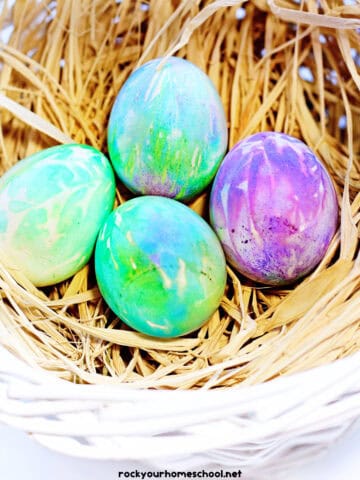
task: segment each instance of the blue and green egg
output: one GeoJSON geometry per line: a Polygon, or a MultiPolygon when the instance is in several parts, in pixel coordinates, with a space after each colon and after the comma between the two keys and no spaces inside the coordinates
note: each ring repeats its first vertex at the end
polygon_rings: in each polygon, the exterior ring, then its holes
{"type": "Polygon", "coordinates": [[[19,162],[0,178],[0,246],[1,260],[5,261],[8,267],[23,274],[36,286],[52,285],[70,277],[82,268],[91,257],[99,229],[113,208],[115,197],[115,177],[109,161],[101,152],[89,146],[75,144],[58,146],[40,151],[19,162]]]}
{"type": "Polygon", "coordinates": [[[108,145],[110,157],[116,173],[125,185],[135,194],[158,195],[185,201],[189,200],[204,190],[214,177],[227,149],[227,127],[224,110],[219,96],[209,77],[191,62],[180,58],[172,57],[165,59],[158,58],[147,63],[133,72],[120,90],[111,112],[108,129],[108,145]]]}
{"type": "Polygon", "coordinates": [[[95,267],[97,280],[101,293],[110,307],[126,324],[143,333],[159,337],[173,337],[188,333],[198,328],[209,319],[219,306],[226,285],[226,268],[225,259],[220,243],[212,229],[202,218],[189,208],[181,203],[168,198],[156,196],[143,196],[129,200],[115,210],[109,217],[100,232],[95,251],[95,267]]]}

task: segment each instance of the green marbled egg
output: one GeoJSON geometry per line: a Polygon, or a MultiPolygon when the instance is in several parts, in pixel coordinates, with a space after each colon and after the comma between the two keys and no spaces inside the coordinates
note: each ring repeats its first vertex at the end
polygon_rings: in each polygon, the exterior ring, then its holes
{"type": "Polygon", "coordinates": [[[165,60],[161,58],[151,60],[133,72],[120,90],[112,109],[108,127],[108,146],[111,161],[117,174],[124,184],[134,193],[148,195],[159,195],[186,201],[198,194],[211,182],[224,156],[227,146],[228,133],[224,109],[219,95],[209,77],[200,69],[189,61],[174,56],[165,60]]]}
{"type": "Polygon", "coordinates": [[[97,235],[104,221],[113,208],[115,195],[115,179],[110,163],[102,153],[95,149],[86,145],[73,144],[58,146],[43,150],[19,162],[0,178],[0,252],[9,267],[20,270],[36,286],[52,285],[68,278],[82,268],[88,261],[93,251],[97,235]]]}
{"type": "Polygon", "coordinates": [[[188,207],[174,200],[157,196],[144,196],[130,200],[119,207],[109,216],[99,234],[95,251],[95,270],[100,291],[110,307],[126,324],[145,334],[160,337],[173,337],[188,333],[200,327],[217,310],[224,291],[226,280],[226,268],[224,254],[215,233],[203,219],[188,207]]]}

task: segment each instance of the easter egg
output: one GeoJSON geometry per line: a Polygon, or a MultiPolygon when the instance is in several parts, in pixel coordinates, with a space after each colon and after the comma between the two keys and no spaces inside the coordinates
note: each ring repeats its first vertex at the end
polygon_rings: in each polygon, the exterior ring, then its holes
{"type": "Polygon", "coordinates": [[[133,72],[122,87],[112,108],[108,128],[108,147],[111,161],[117,174],[124,184],[135,194],[152,195],[159,195],[185,201],[190,199],[203,190],[212,180],[226,151],[227,145],[227,126],[223,107],[219,96],[209,77],[192,63],[181,58],[171,57],[165,60],[160,58],[150,61],[133,72]]]}
{"type": "Polygon", "coordinates": [[[156,196],[143,196],[131,199],[120,206],[111,214],[100,231],[95,250],[95,270],[99,288],[106,302],[122,321],[139,332],[156,337],[173,337],[188,333],[200,327],[217,310],[224,291],[226,280],[226,267],[224,255],[219,241],[210,226],[197,214],[186,206],[172,199],[156,196]]]}
{"type": "Polygon", "coordinates": [[[335,190],[329,175],[314,153],[302,142],[285,134],[273,132],[266,132],[253,135],[235,145],[226,156],[215,178],[211,193],[210,204],[210,214],[211,222],[221,242],[229,262],[239,272],[253,280],[271,285],[281,285],[293,282],[310,272],[323,258],[336,230],[338,221],[338,205],[335,190]]]}
{"type": "Polygon", "coordinates": [[[8,266],[23,273],[35,286],[44,286],[54,284],[70,277],[87,263],[93,251],[97,235],[103,222],[113,207],[115,196],[115,179],[110,163],[104,155],[95,149],[84,145],[73,144],[57,146],[40,151],[19,162],[0,178],[0,251],[4,256],[8,266]]]}

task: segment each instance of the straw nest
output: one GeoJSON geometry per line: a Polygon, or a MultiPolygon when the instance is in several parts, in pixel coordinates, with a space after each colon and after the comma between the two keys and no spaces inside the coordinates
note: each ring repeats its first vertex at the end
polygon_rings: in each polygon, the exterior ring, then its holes
{"type": "MultiPolygon", "coordinates": [[[[8,349],[31,365],[39,365],[70,381],[89,383],[120,383],[153,388],[205,388],[258,383],[289,373],[306,369],[346,356],[360,349],[360,263],[358,226],[360,218],[360,103],[359,46],[360,4],[345,5],[335,0],[294,2],[283,0],[274,1],[146,0],[80,0],[38,1],[16,1],[11,9],[5,1],[0,17],[0,31],[11,33],[9,41],[0,45],[1,173],[26,156],[43,148],[69,141],[90,144],[107,153],[106,132],[109,113],[117,92],[134,68],[152,58],[169,54],[185,57],[207,72],[221,94],[229,125],[229,147],[250,134],[265,130],[282,131],[304,140],[325,164],[336,184],[341,210],[341,225],[324,259],[312,274],[297,285],[285,289],[267,288],[252,284],[228,269],[228,284],[220,308],[200,330],[183,338],[163,340],[146,337],[129,329],[108,310],[96,287],[92,262],[70,280],[39,291],[17,272],[10,272],[2,265],[0,272],[0,341],[8,349]]],[[[206,217],[207,192],[190,205],[206,217]]],[[[124,202],[130,195],[118,184],[117,202],[124,202]]]]}

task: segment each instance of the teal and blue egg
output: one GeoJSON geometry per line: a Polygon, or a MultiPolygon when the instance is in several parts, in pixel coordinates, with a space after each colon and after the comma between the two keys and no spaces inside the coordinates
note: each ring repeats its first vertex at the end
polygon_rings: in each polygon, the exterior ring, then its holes
{"type": "Polygon", "coordinates": [[[174,56],[166,59],[158,58],[147,63],[133,72],[121,89],[112,109],[108,127],[108,147],[111,161],[118,176],[129,189],[136,194],[159,195],[186,201],[200,193],[211,182],[224,156],[227,146],[227,126],[224,110],[219,95],[209,77],[200,69],[189,61],[174,56]]]}
{"type": "Polygon", "coordinates": [[[207,321],[219,306],[226,285],[226,267],[224,255],[220,243],[212,229],[199,215],[183,204],[168,198],[156,196],[141,196],[128,201],[116,209],[109,217],[100,231],[95,251],[95,271],[101,293],[112,310],[129,326],[145,334],[158,337],[174,337],[188,333],[198,328],[207,321]]]}

